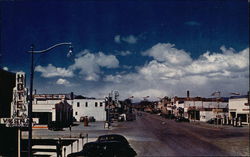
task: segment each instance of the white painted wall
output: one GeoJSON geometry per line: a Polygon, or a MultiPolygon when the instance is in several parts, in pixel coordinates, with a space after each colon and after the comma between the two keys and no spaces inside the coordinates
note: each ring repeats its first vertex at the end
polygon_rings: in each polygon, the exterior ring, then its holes
{"type": "Polygon", "coordinates": [[[229,111],[233,109],[234,111],[235,109],[237,113],[245,113],[245,114],[249,113],[249,106],[248,106],[244,104],[248,102],[248,99],[246,98],[232,98],[234,99],[229,99],[229,111]]]}
{"type": "Polygon", "coordinates": [[[62,101],[60,100],[40,100],[34,99],[32,107],[32,112],[48,112],[52,113],[52,121],[55,121],[56,120],[55,105],[56,104],[62,101]]]}
{"type": "MultiPolygon", "coordinates": [[[[98,121],[105,121],[106,119],[105,103],[105,99],[75,99],[73,100],[67,100],[68,103],[73,106],[73,116],[79,121],[81,116],[92,116],[98,121]],[[86,101],[88,104],[87,108],[86,106],[86,101]],[[95,103],[97,103],[97,107],[96,108],[95,103]],[[79,106],[78,108],[78,104],[79,102],[79,106]],[[100,105],[102,102],[102,106],[100,105]]],[[[32,111],[35,112],[51,112],[52,114],[52,120],[55,120],[55,104],[59,103],[62,100],[42,100],[34,99],[33,103],[33,107],[32,111]]]]}
{"type": "Polygon", "coordinates": [[[230,114],[230,112],[236,112],[236,118],[237,117],[238,117],[237,115],[240,114],[246,114],[247,122],[243,122],[243,124],[249,124],[250,122],[249,118],[250,116],[250,112],[249,114],[250,110],[249,105],[244,105],[248,103],[248,101],[247,97],[244,98],[230,98],[229,101],[229,114],[230,118],[232,118],[230,114]]]}
{"type": "Polygon", "coordinates": [[[191,106],[195,106],[199,108],[203,108],[201,107],[206,108],[224,108],[228,107],[228,102],[224,102],[208,101],[184,101],[184,106],[187,107],[191,106]]]}
{"type": "Polygon", "coordinates": [[[96,120],[97,121],[105,121],[106,119],[105,103],[105,99],[74,99],[73,102],[73,116],[77,119],[75,120],[80,121],[80,117],[85,116],[89,116],[87,117],[93,116],[96,120]],[[87,107],[86,105],[87,102],[87,107]],[[96,105],[97,102],[97,107],[96,105]]]}
{"type": "Polygon", "coordinates": [[[214,111],[200,111],[200,121],[205,122],[212,118],[215,118],[216,117],[213,112],[214,111]]]}
{"type": "Polygon", "coordinates": [[[228,113],[224,112],[220,112],[216,113],[218,112],[208,111],[200,111],[200,121],[206,122],[212,118],[216,118],[218,116],[222,118],[225,116],[227,117],[228,115],[228,113]]]}

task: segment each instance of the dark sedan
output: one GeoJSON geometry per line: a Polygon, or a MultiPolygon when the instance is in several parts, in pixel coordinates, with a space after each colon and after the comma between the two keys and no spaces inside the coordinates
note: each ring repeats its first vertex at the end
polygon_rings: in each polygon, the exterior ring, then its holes
{"type": "Polygon", "coordinates": [[[84,146],[82,151],[68,155],[68,157],[81,157],[79,156],[88,157],[133,157],[137,155],[135,151],[130,146],[128,142],[125,137],[115,134],[111,134],[113,135],[105,135],[98,137],[97,141],[93,142],[86,143],[84,146]]]}
{"type": "Polygon", "coordinates": [[[109,135],[105,135],[99,136],[96,142],[104,142],[113,141],[117,141],[123,143],[125,145],[129,145],[128,141],[127,140],[124,136],[117,134],[107,134],[109,135]]]}

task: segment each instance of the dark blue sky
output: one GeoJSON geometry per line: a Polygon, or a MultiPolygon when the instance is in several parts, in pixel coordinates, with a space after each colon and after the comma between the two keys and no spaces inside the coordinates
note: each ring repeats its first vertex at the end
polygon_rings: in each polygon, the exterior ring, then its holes
{"type": "MultiPolygon", "coordinates": [[[[141,66],[151,60],[151,57],[141,55],[141,53],[158,43],[168,43],[175,44],[176,49],[182,49],[190,53],[194,60],[208,50],[212,52],[218,52],[220,47],[223,45],[234,48],[236,51],[240,51],[248,47],[249,40],[248,7],[247,0],[197,0],[155,1],[151,0],[131,1],[82,1],[78,0],[68,1],[54,1],[48,0],[28,1],[19,0],[17,1],[0,1],[1,13],[1,47],[0,51],[1,55],[1,67],[7,67],[11,71],[17,71],[22,70],[29,73],[29,55],[24,51],[28,51],[32,42],[37,50],[44,49],[58,42],[72,42],[74,47],[74,54],[86,49],[94,53],[101,51],[107,54],[115,54],[120,51],[129,51],[133,54],[126,56],[117,56],[120,67],[115,69],[102,69],[105,73],[109,74],[122,71],[121,65],[141,66]],[[122,37],[132,35],[137,38],[136,44],[131,44],[124,42],[119,44],[114,41],[116,34],[122,37]]],[[[65,47],[61,47],[48,54],[44,54],[37,61],[38,65],[46,66],[50,63],[59,67],[66,67],[73,64],[73,59],[71,60],[65,57],[65,47]]],[[[37,80],[41,79],[37,73],[37,80]]],[[[131,71],[136,70],[132,67],[131,71]]]]}

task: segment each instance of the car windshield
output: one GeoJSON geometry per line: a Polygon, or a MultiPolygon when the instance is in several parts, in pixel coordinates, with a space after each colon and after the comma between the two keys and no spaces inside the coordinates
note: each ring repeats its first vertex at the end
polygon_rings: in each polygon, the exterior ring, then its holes
{"type": "Polygon", "coordinates": [[[123,143],[128,144],[128,142],[124,137],[116,135],[112,136],[100,136],[98,139],[99,142],[110,141],[118,141],[123,143]]]}

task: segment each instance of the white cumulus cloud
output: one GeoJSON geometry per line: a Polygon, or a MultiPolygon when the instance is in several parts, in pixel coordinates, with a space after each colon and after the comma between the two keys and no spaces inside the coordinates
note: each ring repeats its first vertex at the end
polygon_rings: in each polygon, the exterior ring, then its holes
{"type": "Polygon", "coordinates": [[[228,73],[226,74],[232,73],[247,72],[248,70],[249,62],[248,57],[249,59],[249,48],[246,49],[238,53],[234,52],[234,50],[232,49],[226,49],[225,47],[221,47],[222,53],[213,53],[207,52],[200,56],[200,58],[194,61],[187,67],[186,68],[187,72],[195,74],[201,74],[220,73],[228,73]]]}
{"type": "Polygon", "coordinates": [[[166,43],[164,44],[160,43],[155,45],[151,48],[142,53],[144,55],[151,56],[154,58],[144,65],[137,68],[136,72],[124,74],[109,75],[103,80],[112,83],[101,91],[116,89],[123,93],[124,97],[134,95],[138,97],[149,95],[156,97],[158,95],[159,97],[164,95],[171,96],[185,96],[186,90],[190,90],[193,96],[210,96],[213,91],[219,90],[226,95],[227,94],[232,91],[238,91],[245,94],[248,90],[249,85],[248,81],[249,77],[249,47],[243,50],[238,52],[231,48],[221,47],[221,52],[206,52],[196,59],[192,59],[189,53],[184,50],[175,49],[173,44],[166,43]]]}
{"type": "MultiPolygon", "coordinates": [[[[152,57],[150,61],[147,61],[144,65],[138,66],[129,72],[129,70],[121,71],[111,74],[107,74],[103,72],[103,68],[115,68],[119,67],[119,60],[113,55],[108,55],[101,52],[95,53],[85,50],[77,54],[73,64],[67,68],[62,68],[59,70],[49,70],[54,68],[43,67],[37,68],[36,69],[46,76],[48,77],[48,71],[69,71],[86,80],[99,81],[97,82],[88,82],[82,86],[82,79],[72,83],[78,83],[79,89],[69,85],[69,90],[86,93],[90,96],[101,97],[106,97],[111,90],[118,90],[120,94],[121,98],[127,98],[133,96],[139,99],[148,95],[152,98],[167,96],[185,96],[188,89],[190,92],[191,96],[205,96],[209,97],[215,91],[222,91],[222,96],[232,92],[238,92],[244,94],[249,90],[249,47],[238,52],[232,48],[228,48],[224,46],[221,47],[219,52],[213,52],[207,51],[203,53],[196,59],[192,58],[189,52],[176,48],[173,44],[167,43],[158,43],[142,53],[143,55],[152,57]]],[[[60,84],[67,84],[67,80],[62,79],[56,81],[60,84]]],[[[130,64],[126,66],[122,65],[123,70],[131,68],[130,64]]]]}
{"type": "Polygon", "coordinates": [[[83,75],[85,80],[97,81],[98,80],[100,76],[98,75],[101,73],[101,69],[99,68],[115,68],[119,67],[119,62],[117,58],[113,55],[107,55],[102,52],[94,53],[92,53],[88,50],[84,50],[83,52],[79,53],[75,59],[75,60],[74,64],[69,67],[69,69],[74,70],[80,70],[80,74],[83,75]]]}
{"type": "Polygon", "coordinates": [[[73,75],[73,71],[70,70],[65,68],[56,67],[51,64],[47,64],[49,65],[44,67],[40,65],[39,65],[35,67],[35,71],[40,72],[41,72],[41,76],[47,78],[59,76],[60,77],[73,77],[74,73],[73,75]]]}
{"type": "Polygon", "coordinates": [[[65,79],[60,78],[60,80],[59,78],[56,82],[56,84],[61,85],[65,85],[66,86],[70,84],[70,82],[65,79]]]}
{"type": "Polygon", "coordinates": [[[188,53],[183,50],[180,50],[173,47],[175,46],[174,44],[166,43],[158,43],[148,50],[142,53],[144,55],[150,56],[154,58],[156,60],[161,62],[165,62],[165,64],[182,65],[186,65],[191,63],[192,61],[192,59],[188,53]]]}

